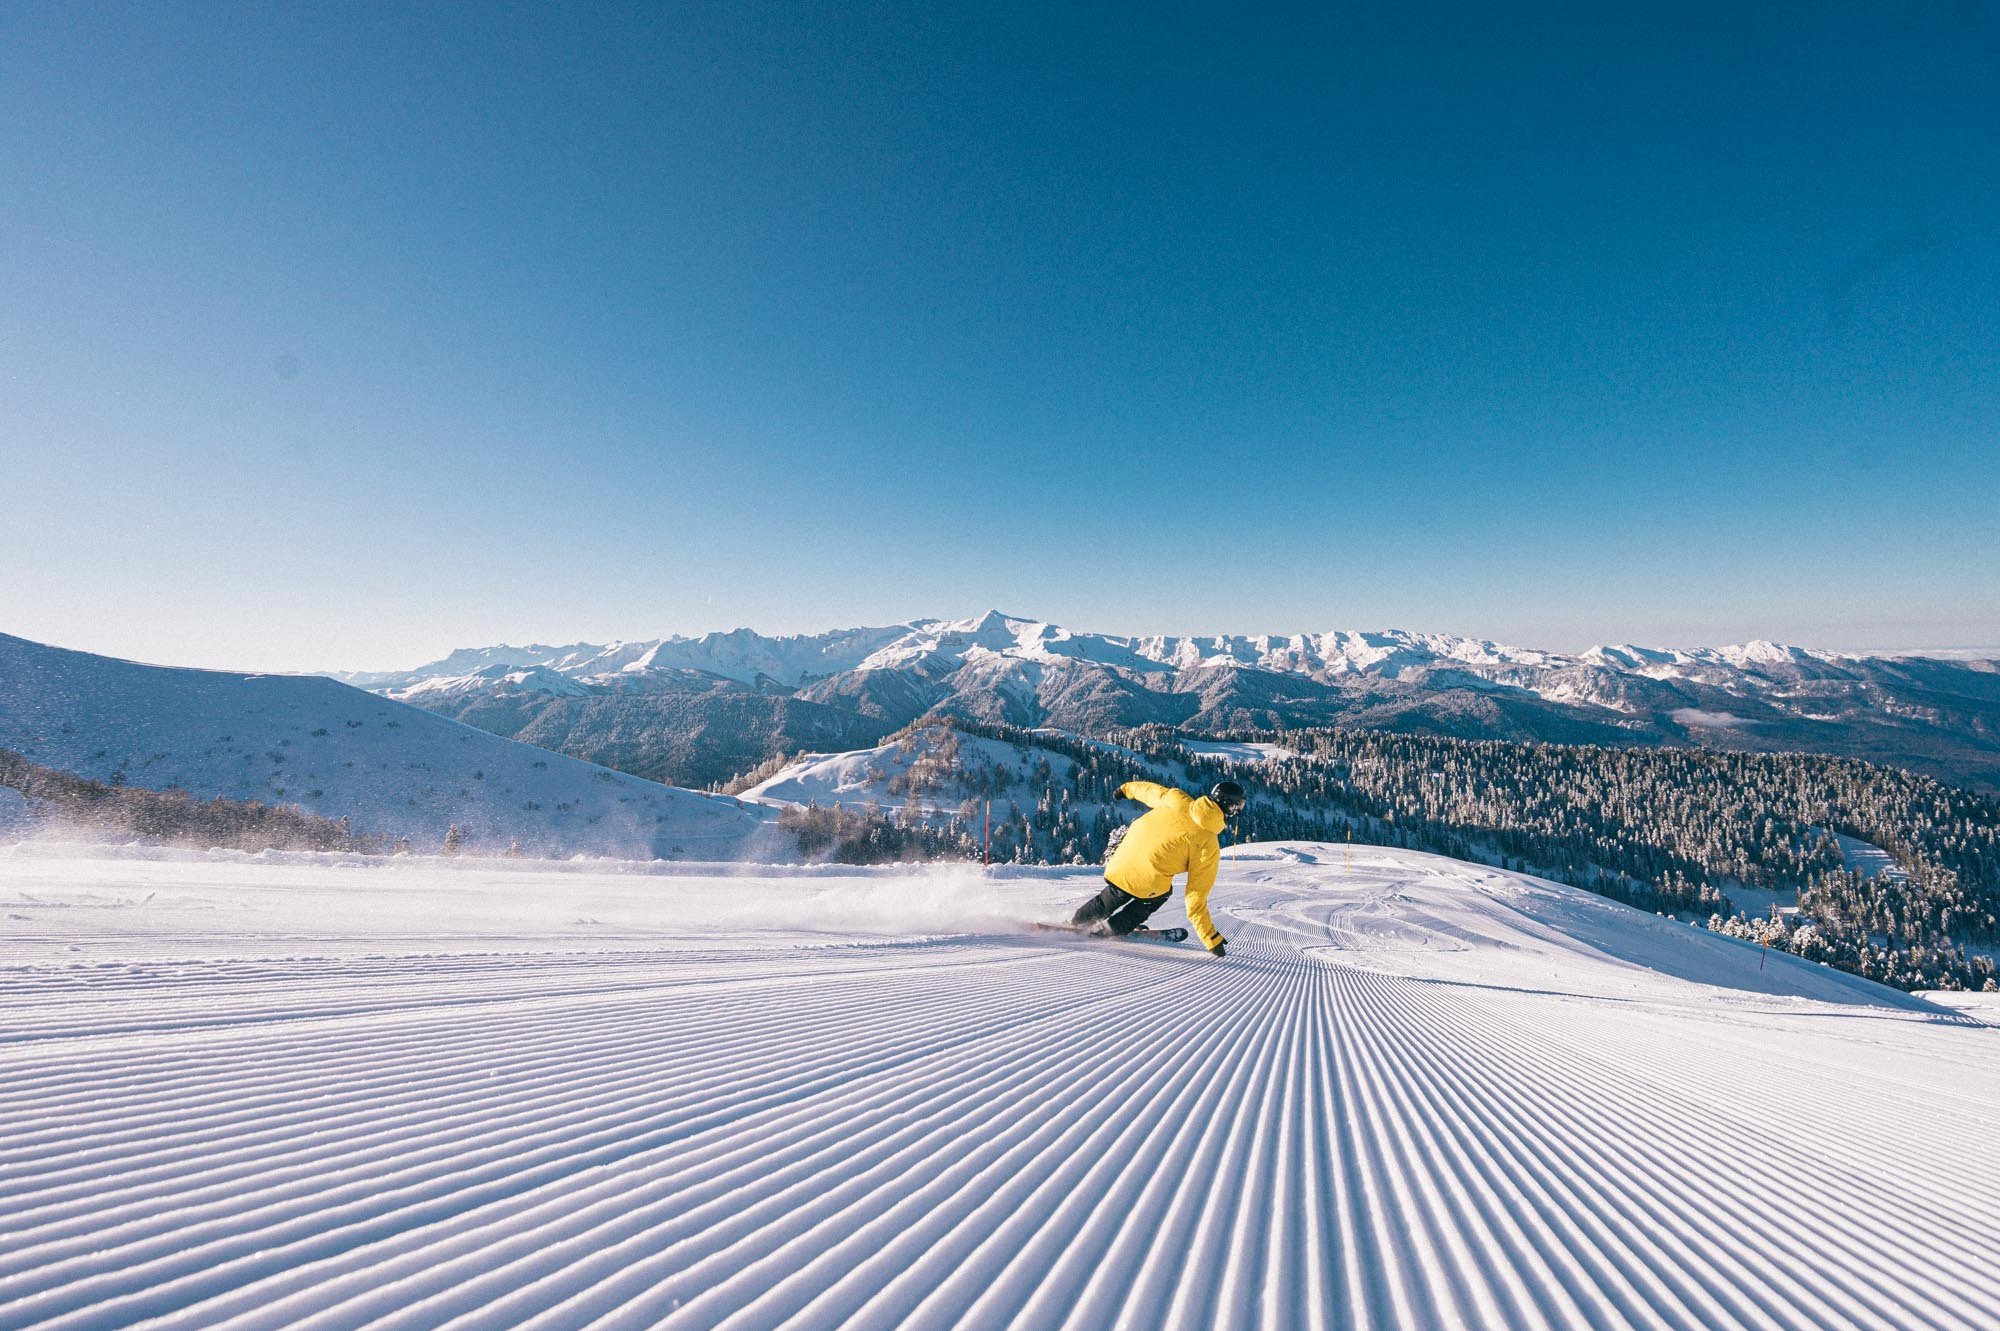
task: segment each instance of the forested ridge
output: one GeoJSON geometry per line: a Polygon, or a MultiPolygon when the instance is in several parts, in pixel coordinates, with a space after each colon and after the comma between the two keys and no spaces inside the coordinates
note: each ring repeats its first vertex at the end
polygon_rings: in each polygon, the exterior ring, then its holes
{"type": "Polygon", "coordinates": [[[1100,863],[1112,829],[1140,811],[1132,804],[1110,813],[1116,787],[1131,779],[1177,779],[1196,789],[1229,775],[1249,786],[1252,801],[1232,831],[1238,840],[1312,839],[1397,845],[1539,874],[1645,908],[1705,920],[1713,927],[1907,988],[1982,987],[1995,979],[1989,949],[2000,937],[2000,802],[1900,769],[1836,757],[1481,741],[1339,729],[1245,732],[1218,738],[1270,744],[1290,754],[1249,765],[1194,753],[1179,733],[1162,727],[1124,732],[1113,746],[1050,732],[959,720],[913,727],[896,740],[915,761],[883,786],[889,799],[879,811],[804,809],[787,814],[806,851],[866,860],[982,854],[984,799],[993,799],[993,858],[1028,863],[1100,863]],[[1894,859],[1894,870],[1871,874],[1846,866],[1836,833],[1878,847],[1894,859]],[[957,733],[1015,744],[1028,764],[1024,776],[981,757],[957,733]],[[1797,911],[1741,912],[1730,893],[1797,893],[1797,911]],[[942,818],[914,812],[942,801],[958,806],[942,818]]]}

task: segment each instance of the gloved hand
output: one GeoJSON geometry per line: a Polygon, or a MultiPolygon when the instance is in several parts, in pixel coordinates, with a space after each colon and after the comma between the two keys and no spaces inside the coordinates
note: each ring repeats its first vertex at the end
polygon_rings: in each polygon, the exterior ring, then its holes
{"type": "Polygon", "coordinates": [[[1218,959],[1226,956],[1226,940],[1218,938],[1218,940],[1208,948],[1209,952],[1218,959]]]}

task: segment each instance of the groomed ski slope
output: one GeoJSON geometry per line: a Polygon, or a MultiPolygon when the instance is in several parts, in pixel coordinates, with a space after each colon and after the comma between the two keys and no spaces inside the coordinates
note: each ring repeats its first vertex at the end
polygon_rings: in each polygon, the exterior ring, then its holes
{"type": "Polygon", "coordinates": [[[1732,942],[1534,880],[1414,853],[1293,845],[1232,850],[1214,897],[1232,955],[1027,933],[1091,889],[1091,873],[940,870],[616,873],[572,865],[68,857],[45,848],[0,854],[0,1327],[1361,1327],[1988,1328],[2000,1325],[2000,1037],[1973,999],[1956,1012],[1732,942]]]}

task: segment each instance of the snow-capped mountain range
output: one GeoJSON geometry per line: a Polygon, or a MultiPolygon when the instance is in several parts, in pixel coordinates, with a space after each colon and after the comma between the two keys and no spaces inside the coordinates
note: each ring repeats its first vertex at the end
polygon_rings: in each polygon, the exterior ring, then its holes
{"type": "Polygon", "coordinates": [[[1757,641],[1718,648],[1659,649],[1627,644],[1597,646],[1574,656],[1447,634],[1346,630],[1294,635],[1124,636],[1084,632],[993,611],[974,619],[927,619],[889,627],[853,629],[817,635],[768,637],[749,630],[598,644],[507,646],[461,649],[441,660],[405,672],[331,673],[333,678],[392,696],[450,695],[499,687],[573,696],[604,689],[644,687],[649,681],[677,690],[689,672],[748,685],[798,688],[833,675],[884,670],[916,670],[931,676],[999,661],[1092,665],[1129,674],[1240,667],[1330,681],[1363,673],[1393,680],[1415,671],[1455,668],[1489,671],[1523,667],[1541,670],[1594,669],[1664,680],[1708,671],[1838,673],[1870,658],[1757,641]]]}
{"type": "Polygon", "coordinates": [[[1617,744],[1696,744],[1841,753],[1913,766],[1978,786],[2000,787],[2000,666],[1991,661],[1858,656],[1762,642],[1685,651],[1613,644],[1572,655],[1444,634],[1346,630],[1294,635],[1126,636],[1085,632],[999,612],[802,636],[766,636],[749,630],[614,643],[467,649],[408,672],[336,675],[347,682],[509,735],[685,784],[717,781],[782,751],[862,747],[917,717],[940,712],[1092,733],[1153,722],[1200,733],[1336,724],[1500,738],[1617,744]],[[658,750],[663,709],[682,742],[694,726],[716,744],[713,759],[658,750]]]}

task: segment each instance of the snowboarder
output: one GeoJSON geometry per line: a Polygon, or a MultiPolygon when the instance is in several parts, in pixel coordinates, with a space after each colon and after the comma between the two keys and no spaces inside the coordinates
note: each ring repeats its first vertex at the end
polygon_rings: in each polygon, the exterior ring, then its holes
{"type": "Polygon", "coordinates": [[[1141,926],[1171,895],[1175,874],[1186,873],[1185,907],[1199,939],[1217,958],[1226,955],[1226,941],[1213,924],[1206,902],[1219,868],[1219,832],[1244,808],[1245,791],[1236,781],[1223,780],[1202,797],[1142,780],[1124,783],[1115,794],[1147,804],[1149,811],[1132,824],[1105,866],[1106,886],[1076,911],[1071,923],[1122,936],[1141,926]]]}

